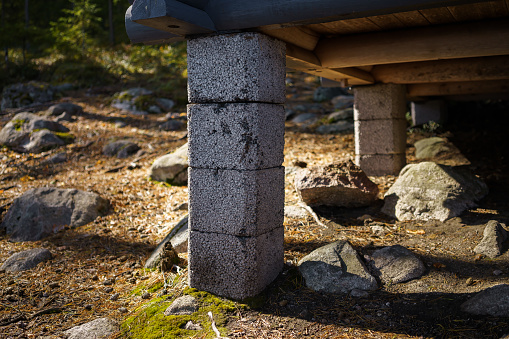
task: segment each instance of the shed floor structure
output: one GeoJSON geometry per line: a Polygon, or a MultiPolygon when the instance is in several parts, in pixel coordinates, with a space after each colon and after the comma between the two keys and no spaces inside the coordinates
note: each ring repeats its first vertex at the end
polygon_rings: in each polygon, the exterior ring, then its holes
{"type": "Polygon", "coordinates": [[[502,97],[509,95],[509,0],[482,1],[470,0],[389,0],[385,1],[285,0],[136,0],[126,13],[126,29],[132,42],[165,43],[188,40],[190,172],[190,284],[196,287],[234,298],[242,298],[258,293],[276,276],[282,266],[282,210],[285,199],[280,197],[283,182],[282,147],[285,66],[337,82],[340,87],[353,87],[354,95],[356,163],[369,175],[397,174],[405,164],[405,114],[409,109],[407,103],[460,95],[502,97]]]}

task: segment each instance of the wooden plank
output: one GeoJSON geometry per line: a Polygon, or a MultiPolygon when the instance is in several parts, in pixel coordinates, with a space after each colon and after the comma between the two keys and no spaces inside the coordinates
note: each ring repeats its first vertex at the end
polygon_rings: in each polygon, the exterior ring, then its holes
{"type": "Polygon", "coordinates": [[[455,25],[422,27],[389,32],[378,32],[353,35],[321,40],[316,47],[315,53],[325,68],[355,67],[369,65],[386,64],[421,61],[500,55],[509,54],[509,20],[495,20],[483,22],[464,23],[455,25]]]}
{"type": "Polygon", "coordinates": [[[362,33],[375,31],[379,31],[382,29],[371,21],[365,18],[360,18],[358,19],[354,19],[338,21],[331,22],[319,24],[308,25],[306,26],[317,32],[323,34],[327,35],[348,34],[362,33]]]}
{"type": "Polygon", "coordinates": [[[457,21],[480,20],[490,18],[494,18],[506,16],[508,12],[504,2],[502,1],[490,1],[488,2],[482,2],[473,4],[447,7],[451,13],[457,21]]]}
{"type": "Polygon", "coordinates": [[[400,21],[399,21],[397,17],[391,14],[387,15],[373,16],[366,18],[371,21],[383,30],[388,30],[402,28],[406,26],[400,21]]]}
{"type": "Polygon", "coordinates": [[[409,11],[411,12],[395,13],[394,12],[394,16],[398,18],[402,23],[408,27],[419,26],[426,26],[430,24],[428,20],[418,11],[409,11]]]}
{"type": "Polygon", "coordinates": [[[498,80],[494,81],[459,82],[440,83],[422,84],[413,84],[407,86],[407,94],[411,97],[439,96],[460,95],[489,94],[494,94],[509,93],[509,80],[498,80]]]}
{"type": "Polygon", "coordinates": [[[287,67],[293,69],[301,71],[343,83],[347,80],[349,85],[365,85],[374,83],[373,77],[367,72],[358,69],[352,68],[326,69],[321,67],[319,59],[311,52],[300,47],[289,44],[287,44],[286,58],[287,62],[287,67]]]}
{"type": "Polygon", "coordinates": [[[472,81],[509,79],[509,56],[495,56],[491,57],[469,58],[419,62],[375,66],[372,70],[371,73],[377,82],[403,84],[425,83],[436,82],[457,82],[472,81]]]}
{"type": "Polygon", "coordinates": [[[308,50],[314,50],[319,39],[319,34],[315,32],[310,29],[303,27],[287,27],[289,28],[275,29],[261,29],[261,32],[265,34],[294,45],[308,50]]]}
{"type": "Polygon", "coordinates": [[[430,8],[432,9],[427,9],[419,10],[419,11],[426,19],[426,20],[432,24],[443,24],[448,23],[455,22],[454,18],[447,8],[430,8]]]}

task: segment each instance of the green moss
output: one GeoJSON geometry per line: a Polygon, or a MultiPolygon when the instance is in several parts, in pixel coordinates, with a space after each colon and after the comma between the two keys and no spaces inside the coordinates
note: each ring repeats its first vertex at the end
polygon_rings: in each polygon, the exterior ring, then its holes
{"type": "Polygon", "coordinates": [[[141,95],[137,97],[136,97],[133,102],[134,106],[139,110],[144,110],[148,109],[151,105],[156,105],[156,102],[154,96],[150,95],[141,95]]]}
{"type": "Polygon", "coordinates": [[[75,138],[75,136],[69,133],[63,132],[53,132],[56,136],[63,140],[66,144],[70,144],[74,142],[75,138]]]}
{"type": "Polygon", "coordinates": [[[27,120],[18,119],[13,121],[14,127],[16,131],[20,131],[24,123],[25,125],[26,121],[27,120]]]}
{"type": "Polygon", "coordinates": [[[154,299],[136,310],[134,315],[126,319],[121,326],[122,333],[124,337],[136,339],[175,338],[187,338],[193,336],[203,338],[214,338],[215,335],[211,328],[211,323],[207,313],[212,312],[218,330],[225,336],[228,330],[225,327],[228,314],[240,308],[246,307],[244,305],[220,298],[209,293],[190,288],[186,288],[183,293],[194,297],[198,300],[200,307],[198,311],[191,315],[183,315],[165,316],[164,312],[174,299],[174,298],[167,296],[154,299]],[[189,320],[202,326],[203,330],[199,331],[185,330],[184,327],[189,320]]]}
{"type": "Polygon", "coordinates": [[[120,101],[128,101],[130,102],[133,98],[133,96],[127,92],[123,92],[119,94],[115,97],[120,101]]]}

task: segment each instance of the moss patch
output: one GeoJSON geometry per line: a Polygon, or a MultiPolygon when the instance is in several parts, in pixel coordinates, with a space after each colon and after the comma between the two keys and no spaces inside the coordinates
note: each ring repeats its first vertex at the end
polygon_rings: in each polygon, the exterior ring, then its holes
{"type": "Polygon", "coordinates": [[[13,124],[16,131],[20,131],[24,123],[25,125],[26,121],[21,119],[17,119],[13,121],[13,124]]]}
{"type": "Polygon", "coordinates": [[[135,311],[134,315],[127,318],[121,326],[123,336],[130,338],[137,339],[174,338],[186,338],[194,336],[202,338],[215,338],[207,313],[212,312],[217,327],[223,336],[227,334],[226,324],[228,314],[240,308],[246,307],[229,300],[223,299],[206,292],[195,290],[197,289],[186,288],[183,293],[194,297],[198,300],[200,307],[198,311],[191,315],[179,315],[165,316],[164,311],[177,297],[165,296],[158,298],[152,300],[135,311]],[[188,321],[201,325],[203,330],[197,331],[183,329],[188,321]]]}
{"type": "Polygon", "coordinates": [[[70,144],[74,142],[75,138],[75,136],[69,133],[61,132],[53,132],[56,136],[63,140],[66,144],[70,144]]]}

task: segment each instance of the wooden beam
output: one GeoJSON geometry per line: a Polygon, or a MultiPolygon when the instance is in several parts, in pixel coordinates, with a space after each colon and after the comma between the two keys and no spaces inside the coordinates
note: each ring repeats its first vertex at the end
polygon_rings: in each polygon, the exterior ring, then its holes
{"type": "Polygon", "coordinates": [[[346,68],[328,69],[321,67],[320,61],[312,52],[291,44],[287,44],[286,54],[287,66],[289,68],[301,71],[326,78],[332,80],[343,83],[347,86],[354,85],[365,85],[374,83],[373,77],[367,72],[354,68],[346,68]]]}
{"type": "Polygon", "coordinates": [[[509,55],[499,56],[431,61],[384,65],[374,66],[371,73],[377,82],[403,84],[442,82],[457,82],[472,81],[509,79],[509,55]]]}
{"type": "Polygon", "coordinates": [[[299,47],[309,50],[314,50],[318,42],[319,38],[319,34],[304,27],[288,27],[286,28],[276,29],[272,29],[262,28],[261,32],[265,34],[299,47]]]}
{"type": "Polygon", "coordinates": [[[315,49],[315,53],[320,60],[323,67],[328,68],[354,67],[359,66],[435,60],[500,55],[509,55],[509,19],[504,19],[489,21],[457,24],[451,25],[422,27],[388,32],[380,32],[360,34],[321,40],[315,49]]]}
{"type": "Polygon", "coordinates": [[[416,84],[408,85],[407,88],[408,96],[413,97],[438,96],[461,95],[486,94],[494,94],[509,93],[509,80],[498,80],[494,81],[486,81],[464,82],[433,83],[427,84],[416,84]]]}

